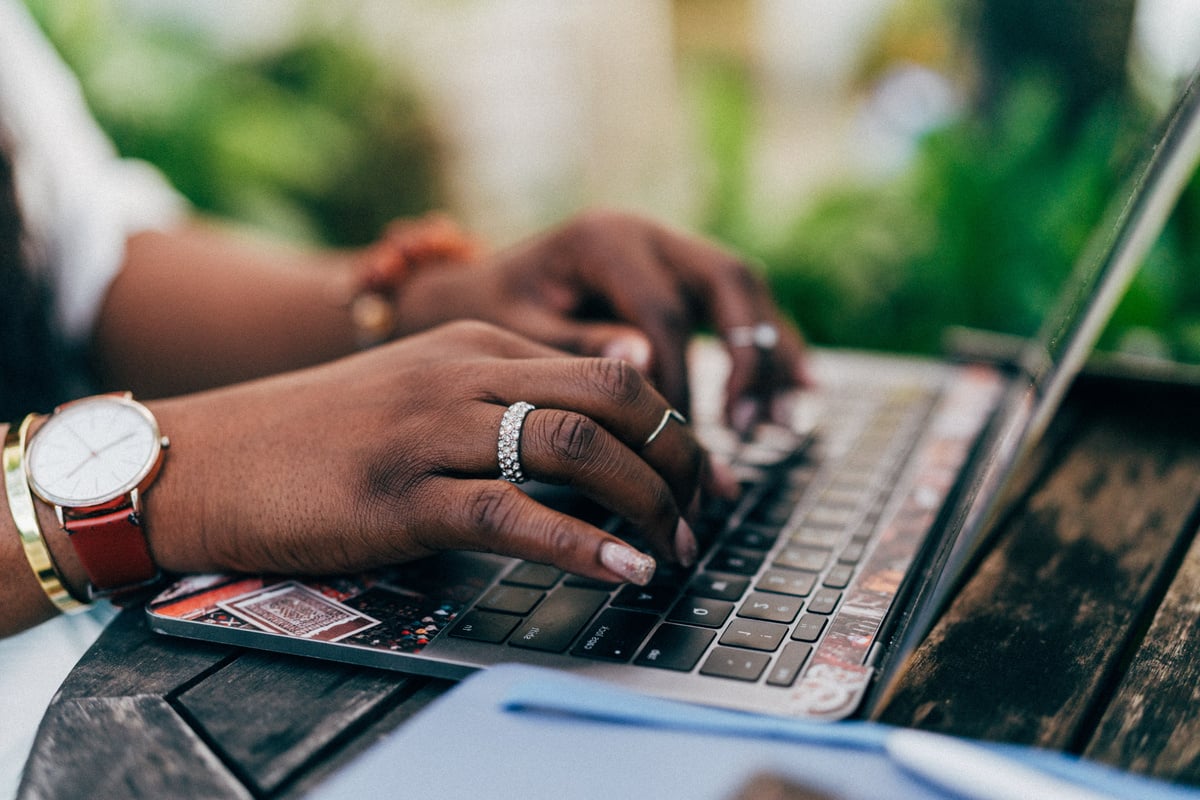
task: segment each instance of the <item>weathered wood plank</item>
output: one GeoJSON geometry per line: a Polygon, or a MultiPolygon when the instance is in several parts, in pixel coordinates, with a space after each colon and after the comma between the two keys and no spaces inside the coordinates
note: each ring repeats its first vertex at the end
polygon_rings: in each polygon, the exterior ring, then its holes
{"type": "Polygon", "coordinates": [[[1200,613],[1200,536],[1193,542],[1142,643],[1084,755],[1133,771],[1191,784],[1200,784],[1200,613]]]}
{"type": "Polygon", "coordinates": [[[412,689],[406,685],[417,679],[402,674],[283,655],[248,653],[179,695],[173,702],[231,766],[259,794],[271,794],[312,759],[327,756],[337,740],[351,728],[367,721],[374,714],[382,715],[412,689]]]}
{"type": "Polygon", "coordinates": [[[81,659],[60,688],[57,698],[110,697],[142,694],[163,696],[225,659],[234,657],[239,651],[229,646],[165,637],[150,631],[141,608],[129,608],[116,617],[81,659]]]}
{"type": "Polygon", "coordinates": [[[419,689],[356,737],[330,758],[315,761],[305,766],[309,770],[295,776],[294,782],[282,787],[280,798],[301,798],[325,780],[401,725],[451,688],[455,682],[443,680],[428,679],[419,689]]]}
{"type": "Polygon", "coordinates": [[[252,796],[162,698],[149,696],[70,698],[53,702],[44,719],[18,793],[19,800],[57,800],[61,798],[171,798],[235,800],[252,796]]]}
{"type": "Polygon", "coordinates": [[[1108,405],[1090,417],[1080,440],[1018,513],[915,657],[912,667],[882,717],[890,722],[971,736],[1068,749],[1079,739],[1081,728],[1103,695],[1155,583],[1200,490],[1200,448],[1193,426],[1178,427],[1178,415],[1142,404],[1128,412],[1108,405]]]}

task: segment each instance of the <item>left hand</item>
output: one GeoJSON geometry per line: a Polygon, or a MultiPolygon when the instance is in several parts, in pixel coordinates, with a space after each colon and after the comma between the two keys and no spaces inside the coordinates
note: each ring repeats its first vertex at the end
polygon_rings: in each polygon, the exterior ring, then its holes
{"type": "Polygon", "coordinates": [[[726,390],[726,414],[733,426],[744,433],[770,414],[773,400],[783,393],[808,384],[801,336],[775,305],[764,280],[743,261],[712,244],[629,214],[596,210],[577,217],[557,228],[475,264],[419,270],[406,282],[398,297],[400,334],[416,331],[455,317],[485,320],[555,347],[584,355],[623,358],[651,378],[665,397],[682,410],[689,407],[686,356],[687,343],[699,326],[711,326],[727,345],[732,363],[726,390]]]}

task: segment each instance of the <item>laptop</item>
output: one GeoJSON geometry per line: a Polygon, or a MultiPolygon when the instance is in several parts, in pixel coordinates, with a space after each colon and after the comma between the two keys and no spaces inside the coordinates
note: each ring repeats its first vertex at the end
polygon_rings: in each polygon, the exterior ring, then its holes
{"type": "MultiPolygon", "coordinates": [[[[696,529],[705,548],[692,570],[663,565],[648,587],[597,583],[544,565],[486,554],[454,552],[362,575],[314,578],[232,575],[189,576],[172,585],[146,606],[150,626],[161,633],[448,678],[509,661],[571,671],[661,696],[759,713],[830,720],[871,713],[881,702],[971,565],[1014,484],[1018,466],[1042,433],[1147,251],[1158,235],[1200,156],[1200,77],[1193,75],[1080,259],[1054,311],[1012,365],[964,364],[859,352],[817,350],[811,357],[819,389],[799,396],[789,425],[765,426],[748,442],[733,435],[720,424],[719,394],[727,365],[719,347],[702,341],[691,351],[696,401],[691,421],[700,440],[733,463],[745,490],[739,501],[707,507],[696,529]]],[[[542,501],[592,520],[637,543],[639,535],[621,520],[560,488],[526,484],[542,501]]]]}

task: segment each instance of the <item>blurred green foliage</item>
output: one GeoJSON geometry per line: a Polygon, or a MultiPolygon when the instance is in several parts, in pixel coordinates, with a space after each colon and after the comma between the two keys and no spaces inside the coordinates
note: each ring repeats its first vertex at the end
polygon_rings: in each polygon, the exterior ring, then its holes
{"type": "MultiPolygon", "coordinates": [[[[1014,82],[989,115],[967,115],[923,137],[910,165],[898,176],[871,185],[834,185],[813,200],[782,235],[755,233],[739,206],[743,186],[729,174],[714,183],[726,196],[711,203],[707,231],[760,259],[780,301],[815,343],[932,353],[940,351],[947,326],[963,326],[1026,336],[1035,332],[1089,236],[1135,161],[1142,138],[1153,123],[1152,116],[1132,101],[1110,98],[1095,104],[1082,119],[1069,120],[1063,96],[1054,82],[1029,74],[1014,82]]],[[[1192,362],[1200,361],[1200,186],[1194,180],[1105,332],[1100,347],[1192,362]]],[[[747,91],[725,74],[706,82],[706,92],[725,97],[709,105],[727,114],[752,114],[752,108],[736,99],[747,91]]],[[[726,161],[716,172],[735,172],[744,160],[744,145],[709,137],[709,157],[726,161]]],[[[729,122],[723,131],[750,131],[748,120],[729,122]]]]}
{"type": "MultiPolygon", "coordinates": [[[[830,186],[782,231],[762,231],[750,211],[750,145],[756,132],[756,95],[750,66],[725,59],[712,59],[686,67],[698,135],[705,144],[710,169],[704,230],[764,262],[776,293],[810,338],[818,343],[936,353],[946,326],[960,325],[1026,335],[1033,332],[1118,183],[1151,116],[1129,99],[1104,98],[1079,115],[1054,80],[1033,74],[1017,75],[989,105],[988,115],[968,115],[922,138],[912,163],[901,175],[878,184],[830,186]]],[[[370,59],[351,31],[318,28],[272,51],[232,54],[195,34],[162,24],[127,24],[107,0],[26,0],[80,79],[95,113],[123,153],[152,161],[201,209],[249,222],[295,238],[334,244],[366,243],[393,217],[418,213],[436,205],[436,145],[412,93],[370,59]]],[[[1101,345],[1200,363],[1200,190],[1194,181],[1114,317],[1101,345]]]]}
{"type": "Polygon", "coordinates": [[[123,154],[154,162],[199,209],[253,224],[292,238],[334,244],[356,244],[372,240],[390,218],[423,212],[435,204],[435,142],[412,92],[378,66],[349,32],[312,28],[308,33],[267,52],[229,53],[192,31],[173,27],[163,22],[129,24],[104,0],[80,0],[71,3],[29,0],[30,9],[80,79],[94,114],[123,154]]]}

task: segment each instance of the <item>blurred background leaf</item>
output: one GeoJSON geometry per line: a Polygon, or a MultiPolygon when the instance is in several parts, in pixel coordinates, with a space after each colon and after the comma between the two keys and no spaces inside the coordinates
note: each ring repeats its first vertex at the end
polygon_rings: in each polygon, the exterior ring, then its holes
{"type": "Polygon", "coordinates": [[[162,24],[131,24],[102,0],[63,3],[33,0],[29,7],[80,78],[93,112],[123,154],[153,162],[202,211],[243,221],[294,239],[335,244],[364,243],[374,238],[389,219],[425,211],[437,203],[436,140],[412,91],[373,60],[349,27],[339,30],[313,27],[275,48],[247,53],[228,53],[192,29],[162,24]]]}
{"type": "MultiPolygon", "coordinates": [[[[892,164],[871,174],[840,174],[810,190],[797,206],[763,202],[761,144],[781,96],[802,106],[813,94],[768,87],[751,32],[755,14],[800,15],[796,8],[763,0],[662,0],[671,28],[653,42],[672,51],[688,140],[696,147],[681,160],[699,174],[687,223],[761,261],[785,308],[816,343],[937,353],[946,326],[957,325],[1025,335],[1032,333],[1133,158],[1135,145],[1157,116],[1152,80],[1133,68],[1134,0],[890,0],[872,41],[858,56],[847,92],[913,126],[897,156],[868,137],[852,152],[859,162],[892,164]]],[[[439,128],[400,69],[384,64],[350,20],[359,3],[333,7],[348,23],[329,25],[329,6],[289,4],[296,15],[318,7],[327,14],[268,47],[231,50],[193,26],[171,24],[169,15],[129,18],[115,0],[28,0],[37,17],[79,76],[95,112],[122,152],[154,162],[202,210],[267,228],[290,238],[337,245],[367,242],[391,219],[446,203],[445,115],[439,128]]],[[[528,154],[548,142],[521,140],[517,120],[480,117],[480,98],[495,97],[494,75],[510,68],[518,82],[547,73],[517,59],[543,56],[555,69],[580,68],[579,54],[542,52],[521,37],[527,28],[578,43],[603,34],[592,23],[615,11],[567,9],[532,3],[527,21],[515,5],[444,4],[424,20],[467,19],[421,57],[451,48],[454,61],[499,37],[516,34],[506,57],[473,66],[480,82],[458,121],[479,141],[509,125],[519,144],[498,137],[500,155],[534,170],[525,184],[514,184],[498,159],[475,159],[476,177],[502,182],[487,193],[493,215],[519,208],[531,187],[554,187],[565,199],[550,206],[569,214],[576,193],[588,201],[573,173],[551,174],[556,158],[568,169],[583,141],[528,154]],[[580,26],[576,40],[555,14],[580,26]],[[458,49],[463,36],[474,36],[471,49],[458,49]]],[[[1200,193],[1194,181],[1102,339],[1106,348],[1200,362],[1200,193]]],[[[567,78],[544,83],[545,101],[490,104],[522,115],[543,107],[588,134],[606,119],[570,102],[567,78]]],[[[612,58],[634,58],[639,68],[657,63],[615,40],[591,77],[620,112],[629,97],[612,89],[612,58]]],[[[675,150],[667,140],[647,146],[648,187],[672,185],[663,156],[675,150]]],[[[647,118],[615,128],[619,136],[651,135],[647,118]]],[[[792,154],[788,164],[816,164],[826,155],[821,151],[792,154]]],[[[799,30],[766,32],[799,51],[799,30]]],[[[602,165],[582,171],[599,181],[610,171],[602,165]]],[[[614,25],[608,35],[629,36],[634,27],[614,25]]],[[[805,13],[832,13],[835,3],[805,13]]]]}

